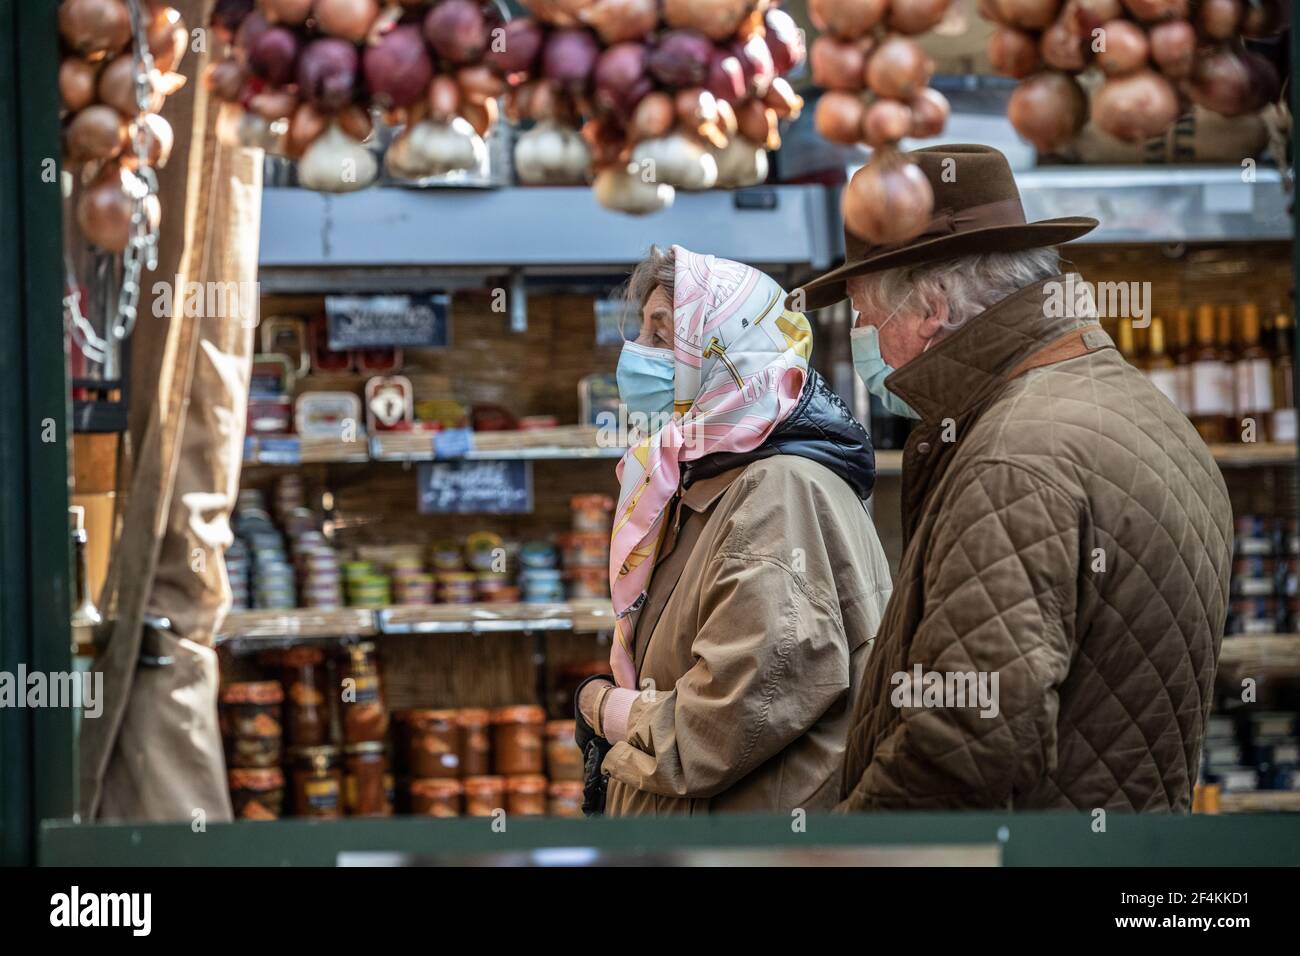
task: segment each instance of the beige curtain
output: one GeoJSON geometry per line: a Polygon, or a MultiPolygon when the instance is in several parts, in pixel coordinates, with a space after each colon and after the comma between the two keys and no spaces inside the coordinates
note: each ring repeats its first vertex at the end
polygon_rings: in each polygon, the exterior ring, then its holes
{"type": "MultiPolygon", "coordinates": [[[[206,56],[190,54],[183,65],[190,82],[163,112],[177,131],[177,149],[161,183],[165,222],[158,273],[147,281],[170,283],[172,310],[160,320],[145,312],[136,330],[132,354],[132,452],[120,532],[101,605],[113,613],[111,638],[94,666],[105,674],[104,715],[82,723],[80,808],[83,819],[227,820],[231,811],[216,715],[217,665],[212,638],[230,604],[223,552],[230,540],[229,516],[237,493],[254,331],[255,303],[217,315],[185,316],[186,291],[191,286],[255,289],[260,218],[262,152],[221,146],[213,133],[216,106],[200,87],[206,56]],[[168,619],[170,626],[158,631],[142,627],[145,616],[168,619]]],[[[210,0],[177,3],[190,27],[205,25],[210,0]]]]}

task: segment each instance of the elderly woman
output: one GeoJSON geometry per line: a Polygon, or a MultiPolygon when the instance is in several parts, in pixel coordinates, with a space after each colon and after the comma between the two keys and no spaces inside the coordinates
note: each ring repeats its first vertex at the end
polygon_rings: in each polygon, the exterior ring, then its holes
{"type": "Polygon", "coordinates": [[[838,799],[848,723],[868,651],[890,592],[888,565],[864,503],[874,483],[874,457],[865,430],[808,364],[812,333],[804,315],[783,308],[785,293],[771,278],[745,265],[674,247],[667,253],[654,249],[629,280],[629,298],[641,307],[641,334],[625,346],[617,369],[620,394],[628,410],[662,426],[633,444],[616,470],[621,486],[611,542],[610,575],[617,625],[610,659],[614,680],[590,680],[578,691],[579,740],[588,756],[588,811],[619,815],[831,808],[838,799]]]}

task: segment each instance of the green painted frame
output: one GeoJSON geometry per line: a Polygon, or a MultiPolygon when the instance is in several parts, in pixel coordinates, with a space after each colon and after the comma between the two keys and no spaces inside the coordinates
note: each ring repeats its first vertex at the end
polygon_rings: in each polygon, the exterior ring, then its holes
{"type": "MultiPolygon", "coordinates": [[[[43,672],[70,672],[70,540],[68,529],[70,400],[67,385],[62,305],[63,269],[60,184],[57,169],[60,153],[57,0],[0,0],[0,669],[13,672],[19,663],[43,672]]],[[[20,864],[34,861],[38,820],[71,816],[76,805],[73,717],[71,710],[3,708],[0,719],[0,863],[20,864]]]]}
{"type": "Polygon", "coordinates": [[[1232,816],[1150,816],[1110,813],[1105,820],[1106,832],[1096,832],[1093,814],[1041,813],[1012,814],[972,813],[809,815],[801,832],[792,816],[726,815],[702,817],[571,820],[506,818],[504,832],[496,832],[491,818],[434,819],[405,817],[387,819],[299,820],[218,824],[197,831],[192,824],[110,825],[82,827],[60,822],[46,822],[41,831],[40,864],[53,866],[150,865],[334,866],[340,852],[392,853],[459,863],[470,857],[548,849],[594,849],[621,856],[640,856],[707,849],[810,850],[814,848],[976,846],[1000,845],[1003,865],[1142,866],[1233,866],[1300,865],[1300,814],[1256,814],[1232,816]]]}

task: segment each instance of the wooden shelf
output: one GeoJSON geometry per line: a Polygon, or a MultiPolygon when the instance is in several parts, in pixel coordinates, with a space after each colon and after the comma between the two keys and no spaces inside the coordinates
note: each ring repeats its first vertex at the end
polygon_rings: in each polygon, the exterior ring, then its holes
{"type": "Polygon", "coordinates": [[[422,606],[397,606],[375,610],[350,608],[329,611],[313,609],[251,610],[232,611],[227,617],[217,637],[218,642],[251,640],[274,642],[299,639],[396,634],[490,633],[550,630],[578,632],[593,632],[613,629],[613,607],[607,599],[588,599],[546,604],[513,603],[441,604],[422,606]]]}
{"type": "Polygon", "coordinates": [[[1261,790],[1256,791],[1222,794],[1219,799],[1219,813],[1300,812],[1300,791],[1274,790],[1261,790]]]}
{"type": "Polygon", "coordinates": [[[1300,676],[1300,634],[1271,634],[1267,635],[1233,635],[1225,637],[1222,642],[1219,663],[1219,677],[1252,676],[1262,674],[1273,676],[1300,676]]]}
{"type": "Polygon", "coordinates": [[[288,466],[316,463],[365,463],[371,460],[367,440],[363,433],[354,442],[345,442],[335,439],[304,438],[294,435],[272,436],[250,436],[245,440],[244,461],[245,465],[288,466]]]}
{"type": "Polygon", "coordinates": [[[1216,461],[1223,467],[1257,467],[1283,465],[1295,465],[1297,461],[1297,444],[1292,443],[1257,442],[1259,443],[1235,443],[1213,444],[1209,446],[1216,461]]]}

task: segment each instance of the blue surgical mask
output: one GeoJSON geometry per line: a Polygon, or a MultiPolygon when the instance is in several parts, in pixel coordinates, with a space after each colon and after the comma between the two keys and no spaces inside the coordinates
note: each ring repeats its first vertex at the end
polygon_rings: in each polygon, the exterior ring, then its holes
{"type": "Polygon", "coordinates": [[[675,359],[673,350],[649,347],[633,342],[625,342],[617,366],[616,377],[620,398],[630,413],[640,413],[653,423],[655,418],[672,412],[674,404],[675,359]]]}
{"type": "Polygon", "coordinates": [[[888,412],[896,415],[919,420],[921,416],[909,405],[884,386],[884,381],[896,370],[884,360],[880,350],[879,331],[875,326],[867,325],[851,330],[851,345],[855,369],[870,393],[878,397],[888,412]]]}

